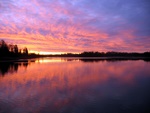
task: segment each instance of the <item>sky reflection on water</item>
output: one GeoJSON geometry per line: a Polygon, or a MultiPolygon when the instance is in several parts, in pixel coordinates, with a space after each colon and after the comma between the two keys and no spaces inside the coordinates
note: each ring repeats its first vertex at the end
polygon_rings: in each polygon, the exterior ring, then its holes
{"type": "Polygon", "coordinates": [[[140,112],[146,113],[146,110],[149,110],[150,94],[149,88],[150,86],[150,63],[142,61],[127,61],[109,62],[105,61],[93,62],[85,62],[78,60],[71,60],[71,61],[59,59],[40,59],[37,61],[30,63],[26,68],[22,67],[18,68],[17,72],[13,73],[8,73],[4,76],[0,76],[0,113],[49,113],[49,112],[54,113],[100,113],[98,112],[107,113],[113,113],[117,112],[122,113],[142,113],[140,112]]]}

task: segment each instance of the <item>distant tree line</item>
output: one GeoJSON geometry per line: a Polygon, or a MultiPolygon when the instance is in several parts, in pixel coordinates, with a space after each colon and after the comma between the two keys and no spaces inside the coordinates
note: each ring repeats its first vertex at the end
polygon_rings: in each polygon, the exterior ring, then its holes
{"type": "Polygon", "coordinates": [[[114,51],[110,52],[96,52],[90,51],[92,52],[83,52],[79,54],[74,54],[70,53],[58,55],[55,56],[71,57],[149,57],[150,59],[150,52],[139,53],[135,52],[130,53],[126,52],[112,52],[114,51]]]}
{"type": "Polygon", "coordinates": [[[25,46],[23,49],[19,49],[17,45],[15,44],[16,45],[12,44],[7,44],[4,40],[0,40],[0,57],[15,57],[24,55],[28,55],[28,50],[25,46]]]}
{"type": "Polygon", "coordinates": [[[84,52],[78,55],[80,56],[83,57],[81,56],[94,57],[150,57],[150,52],[138,53],[134,52],[130,53],[126,52],[115,52],[111,51],[113,52],[105,52],[107,53],[103,52],[84,52]]]}
{"type": "Polygon", "coordinates": [[[108,52],[95,52],[91,51],[87,52],[83,52],[78,54],[69,53],[58,55],[41,55],[33,53],[29,55],[28,54],[28,50],[25,46],[23,49],[19,49],[17,45],[9,44],[8,44],[3,40],[1,40],[0,43],[0,57],[19,57],[19,59],[21,55],[21,58],[30,58],[45,57],[146,57],[150,58],[150,52],[139,53],[135,52],[130,53],[126,52],[112,52],[114,51],[108,52]]]}

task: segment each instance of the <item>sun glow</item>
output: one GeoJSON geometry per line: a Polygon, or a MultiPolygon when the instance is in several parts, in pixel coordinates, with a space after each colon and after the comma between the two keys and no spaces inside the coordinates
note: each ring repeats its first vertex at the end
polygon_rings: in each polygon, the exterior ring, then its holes
{"type": "MultiPolygon", "coordinates": [[[[41,51],[37,51],[29,50],[30,55],[32,53],[43,55],[54,55],[67,54],[68,52],[49,52],[41,51]]],[[[79,52],[71,52],[72,54],[79,54],[79,52]]],[[[70,52],[69,52],[69,53],[70,53],[70,52]]]]}
{"type": "Polygon", "coordinates": [[[29,53],[33,53],[43,55],[47,55],[52,54],[53,55],[64,54],[66,52],[47,52],[39,51],[35,51],[31,50],[30,52],[29,50],[29,53]]]}
{"type": "Polygon", "coordinates": [[[41,60],[37,60],[36,63],[42,63],[55,62],[65,62],[65,60],[61,59],[39,59],[41,60]]]}

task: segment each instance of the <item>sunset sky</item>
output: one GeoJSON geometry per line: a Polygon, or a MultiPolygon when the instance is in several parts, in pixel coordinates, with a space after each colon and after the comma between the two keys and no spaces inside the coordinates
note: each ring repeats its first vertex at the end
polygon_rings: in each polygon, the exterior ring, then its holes
{"type": "Polygon", "coordinates": [[[72,52],[95,51],[114,51],[135,52],[139,52],[150,51],[150,1],[148,0],[0,0],[0,40],[3,39],[8,43],[17,44],[21,49],[25,46],[32,52],[46,53],[51,52],[51,53],[72,52]]]}

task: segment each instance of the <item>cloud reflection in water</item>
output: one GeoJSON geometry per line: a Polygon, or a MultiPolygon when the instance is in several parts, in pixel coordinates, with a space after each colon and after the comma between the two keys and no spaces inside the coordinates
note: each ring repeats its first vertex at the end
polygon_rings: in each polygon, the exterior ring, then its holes
{"type": "Polygon", "coordinates": [[[148,91],[150,84],[150,72],[148,68],[150,64],[142,61],[127,61],[109,62],[105,61],[101,62],[78,62],[74,60],[69,62],[68,61],[62,62],[33,63],[29,66],[25,72],[21,67],[16,73],[10,73],[6,76],[0,79],[0,111],[4,112],[15,113],[21,112],[24,113],[29,112],[33,113],[54,112],[68,113],[73,112],[81,113],[86,112],[86,113],[97,112],[95,113],[104,112],[120,112],[124,113],[126,112],[130,113],[137,112],[145,112],[148,108],[148,103],[150,100],[149,96],[150,92],[148,91]]]}

